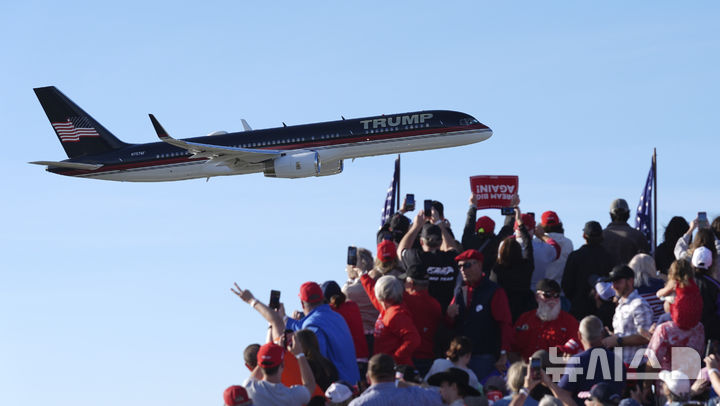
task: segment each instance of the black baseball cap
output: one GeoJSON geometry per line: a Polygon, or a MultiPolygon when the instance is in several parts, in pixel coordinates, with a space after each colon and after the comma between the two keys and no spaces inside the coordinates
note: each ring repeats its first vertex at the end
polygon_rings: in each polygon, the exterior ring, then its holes
{"type": "Polygon", "coordinates": [[[635,273],[631,268],[626,265],[616,265],[611,271],[608,277],[603,280],[606,282],[612,282],[623,279],[629,279],[635,277],[635,273]]]}
{"type": "Polygon", "coordinates": [[[557,293],[561,292],[560,286],[555,280],[546,278],[539,281],[536,286],[536,291],[548,292],[557,293]]]}

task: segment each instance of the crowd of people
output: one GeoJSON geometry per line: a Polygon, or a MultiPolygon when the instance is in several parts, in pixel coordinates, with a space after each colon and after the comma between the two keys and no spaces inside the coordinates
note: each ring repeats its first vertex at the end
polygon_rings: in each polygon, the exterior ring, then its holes
{"type": "Polygon", "coordinates": [[[377,253],[355,246],[346,269],[347,279],[342,286],[334,281],[308,281],[298,288],[303,310],[287,314],[282,303],[262,303],[247,288],[236,285],[231,290],[269,323],[265,342],[247,345],[243,356],[251,375],[242,385],[231,386],[224,392],[225,405],[412,405],[577,406],[583,402],[588,406],[648,406],[716,403],[720,392],[720,347],[720,291],[718,255],[720,248],[720,216],[711,222],[673,217],[666,227],[663,241],[654,251],[645,235],[628,224],[630,211],[626,200],[616,198],[610,206],[610,222],[604,229],[598,221],[587,221],[583,230],[584,244],[578,247],[566,236],[559,215],[552,211],[543,212],[538,224],[533,214],[521,212],[519,196],[513,197],[513,210],[496,233],[496,223],[488,216],[477,217],[476,199],[472,196],[462,235],[458,239],[444,215],[443,203],[433,200],[431,212],[418,211],[412,222],[404,205],[377,233],[377,253]]]}

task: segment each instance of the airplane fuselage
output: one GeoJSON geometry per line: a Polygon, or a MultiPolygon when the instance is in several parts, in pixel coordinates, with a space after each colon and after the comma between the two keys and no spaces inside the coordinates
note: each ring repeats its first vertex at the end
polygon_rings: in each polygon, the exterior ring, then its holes
{"type": "MultiPolygon", "coordinates": [[[[492,130],[467,114],[453,111],[433,110],[283,127],[196,137],[182,140],[214,146],[259,150],[282,151],[281,157],[301,156],[305,154],[313,154],[315,161],[315,172],[308,176],[323,176],[341,172],[343,159],[408,152],[465,145],[486,140],[492,135],[492,130]]],[[[195,157],[191,151],[162,142],[143,144],[128,144],[123,148],[100,154],[77,157],[63,162],[102,164],[100,168],[92,170],[49,166],[48,171],[63,175],[106,180],[140,182],[170,181],[263,172],[268,176],[281,177],[304,177],[300,176],[285,176],[277,166],[273,167],[273,159],[256,163],[226,161],[221,164],[207,157],[195,157]]]]}

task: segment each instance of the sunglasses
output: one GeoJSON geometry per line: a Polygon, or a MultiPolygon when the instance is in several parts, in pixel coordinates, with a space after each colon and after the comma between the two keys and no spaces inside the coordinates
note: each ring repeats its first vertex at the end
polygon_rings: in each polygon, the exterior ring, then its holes
{"type": "Polygon", "coordinates": [[[556,293],[552,293],[540,291],[541,292],[537,292],[545,299],[556,299],[560,297],[560,294],[556,293]]]}
{"type": "Polygon", "coordinates": [[[458,267],[462,268],[460,269],[469,268],[476,264],[478,262],[472,261],[468,261],[470,262],[465,262],[458,267]]]}

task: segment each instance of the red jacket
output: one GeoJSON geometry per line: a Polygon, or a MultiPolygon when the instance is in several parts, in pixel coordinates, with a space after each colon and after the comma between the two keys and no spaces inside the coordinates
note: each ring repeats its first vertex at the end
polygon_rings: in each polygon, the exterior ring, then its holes
{"type": "Polygon", "coordinates": [[[433,348],[434,344],[435,336],[439,323],[444,319],[440,303],[426,291],[419,291],[412,293],[406,291],[403,296],[403,300],[408,310],[421,339],[421,343],[412,356],[418,359],[435,359],[433,348]]]}
{"type": "Polygon", "coordinates": [[[542,321],[536,316],[537,309],[522,313],[515,324],[514,339],[512,348],[513,352],[518,352],[525,361],[536,351],[542,349],[547,351],[550,347],[561,346],[567,342],[570,338],[577,338],[579,323],[570,313],[561,310],[557,319],[550,321],[542,321]]]}
{"type": "Polygon", "coordinates": [[[355,348],[356,352],[356,359],[365,361],[366,363],[369,356],[369,352],[365,336],[361,317],[358,305],[354,301],[347,300],[337,308],[331,306],[331,308],[343,316],[350,330],[355,348]]]}
{"type": "Polygon", "coordinates": [[[375,324],[374,340],[374,354],[382,353],[392,355],[397,365],[413,365],[412,356],[415,351],[421,344],[421,338],[410,314],[404,304],[394,305],[384,310],[382,306],[375,296],[374,291],[375,281],[366,274],[361,276],[361,282],[373,304],[381,312],[375,324]]]}

